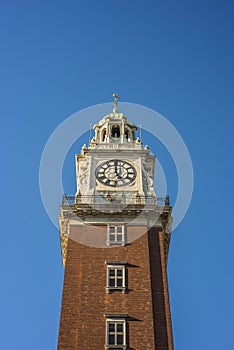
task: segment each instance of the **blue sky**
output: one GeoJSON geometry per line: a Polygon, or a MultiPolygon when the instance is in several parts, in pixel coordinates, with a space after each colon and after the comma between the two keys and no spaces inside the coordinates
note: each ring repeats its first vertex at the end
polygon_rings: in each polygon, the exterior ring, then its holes
{"type": "MultiPolygon", "coordinates": [[[[233,112],[234,50],[233,5],[231,1],[184,1],[73,1],[9,1],[0,3],[0,43],[1,47],[0,84],[2,190],[1,211],[1,287],[0,291],[1,309],[1,349],[47,350],[56,349],[63,276],[58,232],[49,219],[41,202],[38,181],[40,158],[44,147],[51,133],[66,118],[77,111],[89,106],[111,101],[113,92],[119,92],[122,101],[137,103],[155,109],[166,117],[177,129],[186,143],[193,162],[195,177],[194,193],[188,213],[181,224],[173,233],[171,244],[168,268],[175,350],[233,349],[234,302],[233,251],[234,240],[233,229],[233,112]]],[[[168,191],[175,199],[176,173],[171,160],[163,146],[156,142],[152,147],[164,166],[169,186],[168,191]]],[[[80,153],[81,139],[70,151],[64,165],[64,186],[68,194],[74,191],[74,152],[80,153]]],[[[150,136],[144,133],[145,143],[150,143],[150,136]]]]}

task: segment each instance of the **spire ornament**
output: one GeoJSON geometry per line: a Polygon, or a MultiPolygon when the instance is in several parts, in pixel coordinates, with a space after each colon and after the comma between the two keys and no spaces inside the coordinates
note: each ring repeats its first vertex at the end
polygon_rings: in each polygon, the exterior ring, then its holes
{"type": "Polygon", "coordinates": [[[113,94],[114,99],[113,104],[114,105],[113,112],[114,114],[118,114],[118,103],[119,95],[116,93],[113,94]]]}

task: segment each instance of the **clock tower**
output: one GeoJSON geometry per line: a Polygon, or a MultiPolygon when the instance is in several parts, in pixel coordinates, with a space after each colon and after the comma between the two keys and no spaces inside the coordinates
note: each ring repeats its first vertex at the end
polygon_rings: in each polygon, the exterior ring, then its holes
{"type": "Polygon", "coordinates": [[[62,259],[65,270],[58,345],[58,350],[112,350],[116,349],[129,350],[173,350],[172,331],[166,269],[172,222],[169,198],[157,198],[154,189],[154,179],[155,157],[136,135],[137,127],[122,113],[118,112],[118,95],[114,94],[114,105],[113,112],[103,117],[94,127],[95,135],[90,141],[88,146],[84,145],[80,154],[76,154],[76,178],[77,188],[75,196],[64,196],[59,216],[62,259]]]}

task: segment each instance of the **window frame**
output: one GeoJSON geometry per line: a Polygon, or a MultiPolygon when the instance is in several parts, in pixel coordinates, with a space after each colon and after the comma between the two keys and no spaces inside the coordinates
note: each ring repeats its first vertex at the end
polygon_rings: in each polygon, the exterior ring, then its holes
{"type": "Polygon", "coordinates": [[[121,317],[115,318],[114,316],[112,317],[108,317],[106,320],[106,340],[105,349],[108,350],[117,349],[121,350],[125,350],[127,349],[126,338],[126,328],[127,330],[126,323],[126,319],[125,317],[121,317]],[[123,344],[117,344],[118,343],[117,339],[118,335],[122,334],[123,338],[123,344]],[[114,342],[115,344],[110,344],[109,340],[109,336],[112,335],[114,335],[114,342]],[[117,328],[118,324],[124,325],[123,326],[123,330],[122,332],[118,332],[117,328]],[[109,330],[109,324],[114,324],[115,330],[111,332],[109,330]]]}
{"type": "Polygon", "coordinates": [[[122,223],[109,223],[107,227],[107,245],[110,246],[124,246],[126,243],[126,228],[124,224],[122,223]],[[122,231],[123,232],[118,232],[118,228],[121,227],[122,231]],[[118,240],[118,235],[121,235],[122,239],[120,240],[118,240]],[[113,228],[116,230],[113,232],[111,232],[112,227],[113,228]],[[114,236],[114,240],[111,240],[111,236],[114,236]]]}
{"type": "Polygon", "coordinates": [[[124,263],[117,262],[115,263],[107,263],[107,277],[106,292],[109,293],[110,293],[110,291],[120,290],[124,294],[126,291],[126,264],[124,263]],[[121,279],[119,275],[118,277],[118,272],[116,272],[120,270],[122,271],[122,277],[121,279]],[[110,276],[110,271],[113,270],[115,271],[114,275],[110,276]],[[120,280],[122,281],[122,285],[120,286],[118,286],[118,280],[120,280]],[[112,286],[110,282],[112,280],[114,280],[114,286],[112,286]]]}

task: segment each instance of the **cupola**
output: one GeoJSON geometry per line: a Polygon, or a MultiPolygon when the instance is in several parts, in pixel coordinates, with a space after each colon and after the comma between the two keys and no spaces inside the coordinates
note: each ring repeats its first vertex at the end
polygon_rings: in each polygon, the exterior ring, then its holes
{"type": "Polygon", "coordinates": [[[96,124],[95,124],[93,128],[95,132],[95,137],[91,140],[91,144],[119,143],[123,144],[124,143],[139,143],[140,141],[136,136],[137,126],[132,123],[123,113],[118,113],[118,101],[119,97],[117,93],[113,94],[114,99],[113,104],[113,112],[105,116],[96,124]]]}

